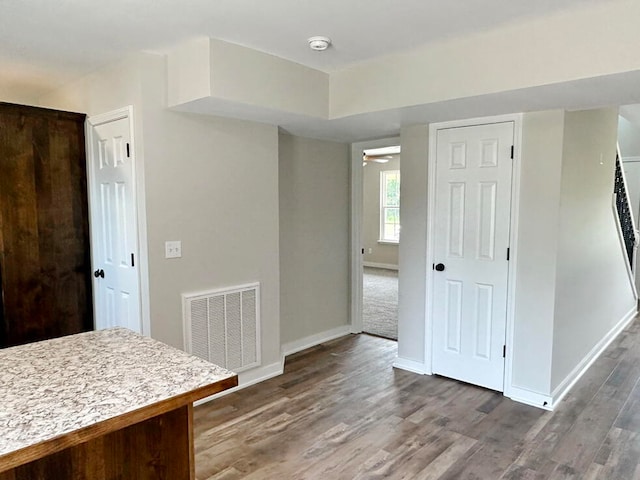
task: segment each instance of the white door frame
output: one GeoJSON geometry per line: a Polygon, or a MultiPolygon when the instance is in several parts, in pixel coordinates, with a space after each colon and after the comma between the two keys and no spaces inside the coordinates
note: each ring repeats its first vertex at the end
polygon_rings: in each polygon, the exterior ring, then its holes
{"type": "MultiPolygon", "coordinates": [[[[141,327],[143,336],[151,336],[150,324],[148,260],[145,198],[144,191],[144,172],[143,157],[138,150],[134,133],[136,129],[133,106],[130,105],[116,110],[88,117],[85,124],[85,133],[87,157],[87,177],[89,208],[89,220],[91,244],[91,259],[92,269],[95,264],[94,253],[94,245],[96,245],[96,232],[94,228],[95,224],[98,192],[94,191],[92,180],[94,172],[93,168],[92,147],[93,127],[102,124],[122,119],[129,118],[131,151],[133,158],[133,171],[134,183],[133,196],[135,208],[135,216],[137,228],[138,275],[141,327]]],[[[92,289],[94,298],[94,325],[96,324],[95,295],[95,289],[92,289]]]]}
{"type": "Polygon", "coordinates": [[[433,270],[430,266],[435,260],[433,255],[435,231],[435,192],[436,180],[435,176],[436,160],[436,142],[438,129],[473,126],[513,121],[514,125],[514,157],[513,161],[510,230],[510,258],[508,268],[506,335],[506,351],[503,395],[510,397],[512,393],[512,353],[515,311],[516,268],[518,255],[517,247],[520,182],[520,171],[522,124],[522,114],[511,114],[429,124],[428,188],[427,201],[427,257],[426,300],[427,304],[425,326],[425,369],[428,374],[432,374],[432,360],[433,350],[432,343],[433,317],[434,275],[433,270]]]}
{"type": "Polygon", "coordinates": [[[395,136],[375,140],[353,143],[351,147],[351,203],[350,226],[351,230],[350,239],[350,260],[351,264],[350,273],[351,297],[350,315],[351,333],[361,333],[363,328],[362,308],[363,302],[363,287],[362,283],[363,261],[362,251],[363,209],[363,175],[362,158],[363,150],[391,146],[400,145],[400,136],[395,136]]]}

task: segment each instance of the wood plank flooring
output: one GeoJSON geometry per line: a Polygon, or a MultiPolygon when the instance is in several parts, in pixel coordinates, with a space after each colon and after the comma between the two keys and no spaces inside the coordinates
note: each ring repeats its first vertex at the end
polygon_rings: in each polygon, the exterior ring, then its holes
{"type": "Polygon", "coordinates": [[[640,479],[640,320],[636,319],[609,347],[552,413],[510,401],[501,394],[448,379],[414,374],[390,367],[396,354],[396,342],[366,335],[351,335],[286,358],[284,375],[194,408],[196,475],[198,480],[267,479],[502,479],[506,480],[579,479],[640,479]]]}

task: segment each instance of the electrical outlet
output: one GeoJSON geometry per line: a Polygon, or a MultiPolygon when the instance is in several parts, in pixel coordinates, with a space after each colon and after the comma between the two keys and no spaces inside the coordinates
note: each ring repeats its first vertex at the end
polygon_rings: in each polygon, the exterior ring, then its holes
{"type": "Polygon", "coordinates": [[[181,258],[181,241],[165,241],[165,258],[181,258]]]}
{"type": "Polygon", "coordinates": [[[368,254],[372,254],[372,248],[368,248],[368,254]]]}

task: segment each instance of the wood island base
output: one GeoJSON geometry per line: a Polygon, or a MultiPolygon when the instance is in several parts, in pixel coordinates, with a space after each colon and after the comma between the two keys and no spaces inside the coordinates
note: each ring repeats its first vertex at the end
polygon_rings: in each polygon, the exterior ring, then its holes
{"type": "Polygon", "coordinates": [[[106,434],[80,444],[49,455],[0,474],[0,480],[59,480],[63,479],[84,480],[113,480],[120,479],[161,480],[191,480],[195,479],[193,453],[192,405],[187,405],[130,426],[106,434]]]}

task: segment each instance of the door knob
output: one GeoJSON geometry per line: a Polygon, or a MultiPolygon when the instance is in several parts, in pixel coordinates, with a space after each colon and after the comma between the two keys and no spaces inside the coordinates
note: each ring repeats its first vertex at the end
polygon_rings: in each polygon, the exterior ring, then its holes
{"type": "Polygon", "coordinates": [[[99,278],[99,277],[104,278],[105,276],[104,271],[103,269],[99,269],[95,271],[94,272],[94,277],[99,278]]]}
{"type": "Polygon", "coordinates": [[[435,265],[435,270],[440,272],[445,270],[445,265],[441,263],[439,263],[435,265]]]}

